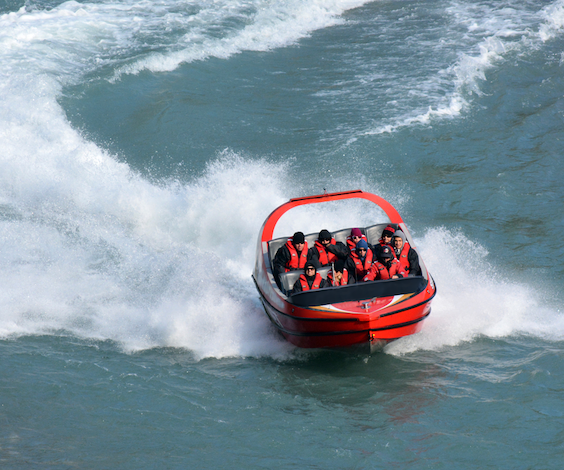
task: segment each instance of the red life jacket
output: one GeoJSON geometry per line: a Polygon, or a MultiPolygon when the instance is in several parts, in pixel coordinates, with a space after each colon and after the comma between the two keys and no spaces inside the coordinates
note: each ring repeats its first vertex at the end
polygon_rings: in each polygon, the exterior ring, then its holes
{"type": "Polygon", "coordinates": [[[391,279],[395,275],[400,274],[404,274],[401,269],[398,260],[394,258],[389,269],[385,265],[378,261],[375,262],[372,266],[369,273],[366,275],[365,279],[366,281],[379,279],[384,280],[391,279]]]}
{"type": "MultiPolygon", "coordinates": [[[[336,255],[332,253],[327,251],[323,245],[317,239],[315,242],[315,247],[317,248],[319,255],[319,261],[322,266],[328,265],[334,262],[338,259],[336,255]]],[[[336,245],[336,242],[334,238],[332,238],[330,244],[332,245],[336,245]]]]}
{"type": "Polygon", "coordinates": [[[391,243],[385,243],[382,238],[381,240],[380,238],[379,243],[382,246],[388,246],[393,249],[394,249],[394,248],[391,243]]]}
{"type": "MultiPolygon", "coordinates": [[[[351,236],[348,236],[346,240],[347,244],[348,247],[351,252],[356,248],[356,243],[353,241],[351,236]]],[[[368,243],[366,236],[363,233],[360,238],[368,243]]]]}
{"type": "Polygon", "coordinates": [[[351,252],[351,258],[353,259],[355,266],[357,275],[357,279],[363,278],[371,267],[373,255],[372,250],[368,249],[365,260],[363,265],[361,260],[357,254],[356,249],[351,252]]]}
{"type": "Polygon", "coordinates": [[[340,286],[347,285],[348,283],[348,273],[347,269],[343,269],[343,275],[340,282],[334,281],[333,275],[333,271],[331,269],[327,275],[327,280],[331,285],[332,286],[340,286]]]}
{"type": "MultiPolygon", "coordinates": [[[[408,260],[408,255],[410,247],[409,243],[406,241],[403,246],[399,256],[397,258],[401,266],[401,269],[406,272],[406,273],[410,271],[410,264],[408,260]]],[[[394,252],[395,254],[395,249],[394,252]]]]}
{"type": "Polygon", "coordinates": [[[292,239],[289,239],[285,245],[290,253],[290,260],[286,263],[286,267],[285,271],[288,272],[291,270],[303,269],[307,260],[308,249],[307,240],[300,255],[298,257],[298,253],[292,242],[292,239]]]}
{"type": "MultiPolygon", "coordinates": [[[[307,280],[305,274],[301,274],[299,278],[302,289],[302,291],[306,291],[310,290],[310,288],[307,280]]],[[[319,273],[316,273],[311,289],[311,290],[318,289],[323,278],[322,277],[319,273]]]]}

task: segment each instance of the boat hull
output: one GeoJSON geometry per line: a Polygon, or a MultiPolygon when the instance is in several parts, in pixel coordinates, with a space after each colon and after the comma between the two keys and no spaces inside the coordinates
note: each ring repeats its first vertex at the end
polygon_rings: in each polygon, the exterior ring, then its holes
{"type": "Polygon", "coordinates": [[[303,348],[338,348],[355,346],[363,344],[369,346],[371,350],[380,349],[390,342],[403,337],[418,333],[423,328],[423,322],[431,312],[431,296],[421,302],[407,306],[402,306],[396,310],[361,314],[344,313],[336,316],[331,310],[301,308],[286,302],[283,309],[275,308],[265,296],[261,295],[261,300],[268,317],[285,339],[294,345],[303,348]]]}

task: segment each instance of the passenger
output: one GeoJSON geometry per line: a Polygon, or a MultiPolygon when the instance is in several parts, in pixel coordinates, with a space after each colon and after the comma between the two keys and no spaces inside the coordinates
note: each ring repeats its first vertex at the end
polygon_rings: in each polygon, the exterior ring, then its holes
{"type": "Polygon", "coordinates": [[[280,274],[304,268],[306,263],[309,259],[307,243],[304,234],[301,232],[296,232],[283,246],[278,249],[273,260],[274,276],[279,289],[281,287],[280,278],[280,274]]]}
{"type": "Polygon", "coordinates": [[[355,268],[350,270],[354,273],[355,281],[359,282],[363,280],[370,268],[372,264],[373,255],[372,250],[369,249],[368,244],[365,240],[360,240],[356,245],[347,261],[348,265],[355,268]]]}
{"type": "Polygon", "coordinates": [[[399,262],[403,271],[404,271],[409,275],[421,275],[421,270],[417,252],[412,248],[410,246],[406,239],[404,232],[400,230],[394,231],[393,238],[392,237],[395,255],[399,262]]]}
{"type": "Polygon", "coordinates": [[[383,229],[381,237],[378,243],[374,247],[374,257],[377,258],[381,247],[387,245],[393,248],[392,241],[392,237],[395,231],[395,230],[390,224],[383,229]]]}
{"type": "Polygon", "coordinates": [[[325,279],[318,273],[315,264],[311,260],[305,263],[304,272],[294,284],[291,294],[311,290],[327,287],[329,287],[329,285],[325,279]]]}
{"type": "Polygon", "coordinates": [[[359,228],[352,228],[350,236],[348,236],[346,241],[349,252],[351,252],[356,248],[356,244],[362,239],[368,243],[368,241],[366,237],[361,231],[359,228]]]}
{"type": "Polygon", "coordinates": [[[354,275],[349,276],[349,272],[345,267],[345,260],[339,259],[333,264],[332,269],[328,272],[327,277],[327,283],[331,286],[342,286],[355,283],[354,275]]]}
{"type": "Polygon", "coordinates": [[[329,231],[324,229],[319,232],[318,239],[315,243],[314,247],[310,248],[309,259],[310,259],[317,263],[318,267],[327,266],[333,263],[339,259],[345,260],[348,255],[348,248],[341,242],[336,242],[329,231]]]}
{"type": "Polygon", "coordinates": [[[363,280],[364,281],[395,279],[408,276],[405,272],[401,270],[399,261],[395,258],[393,249],[386,245],[385,245],[380,248],[378,259],[373,264],[363,280]]]}

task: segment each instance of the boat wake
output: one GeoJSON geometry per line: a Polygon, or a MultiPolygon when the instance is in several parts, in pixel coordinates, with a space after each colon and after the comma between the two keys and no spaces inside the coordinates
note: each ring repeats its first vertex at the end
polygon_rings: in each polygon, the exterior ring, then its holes
{"type": "MultiPolygon", "coordinates": [[[[30,335],[71,335],[89,340],[111,340],[128,352],[157,347],[179,347],[193,351],[196,357],[256,356],[285,356],[290,350],[285,341],[279,340],[264,314],[251,279],[257,233],[269,212],[291,197],[315,193],[323,188],[298,187],[288,165],[253,159],[226,151],[209,164],[203,175],[191,182],[150,182],[134,173],[131,168],[84,138],[69,123],[57,100],[64,85],[79,83],[91,73],[112,73],[123,64],[123,49],[138,70],[147,67],[144,30],[160,31],[168,19],[155,15],[148,2],[131,2],[130,9],[117,4],[67,2],[47,11],[23,9],[0,16],[0,55],[4,67],[0,74],[0,238],[0,338],[14,338],[30,335]],[[137,11],[140,27],[130,20],[131,10],[137,11]],[[146,22],[157,17],[156,25],[146,22]]],[[[386,351],[399,354],[459,344],[484,335],[491,337],[526,334],[552,340],[564,339],[564,327],[560,313],[539,291],[483,267],[483,260],[475,254],[486,251],[460,234],[433,228],[417,243],[439,289],[422,334],[392,344],[386,351]]],[[[403,196],[382,189],[358,176],[347,175],[330,190],[335,191],[360,188],[383,196],[402,211],[403,196]]],[[[295,221],[303,231],[315,231],[338,215],[329,209],[295,221]]],[[[342,11],[363,1],[334,1],[334,7],[324,19],[330,25],[342,11]]],[[[543,32],[549,38],[558,28],[559,10],[555,11],[543,32]]],[[[294,41],[318,27],[313,22],[283,41],[294,41]]],[[[166,57],[174,57],[170,44],[176,44],[175,32],[163,47],[166,57]]],[[[349,212],[336,225],[351,225],[359,213],[349,212]]],[[[234,52],[246,50],[242,41],[234,52]]],[[[283,16],[290,24],[293,15],[283,16]]],[[[288,223],[287,234],[295,231],[288,223]]],[[[360,220],[363,226],[374,221],[360,220]]],[[[304,7],[312,2],[297,2],[304,7]]],[[[178,34],[188,33],[181,27],[178,34]]]]}
{"type": "Polygon", "coordinates": [[[564,337],[564,317],[558,309],[554,294],[536,286],[513,280],[500,268],[493,265],[487,260],[488,250],[462,235],[441,227],[428,230],[423,239],[419,240],[418,247],[422,250],[425,261],[436,282],[438,287],[431,314],[426,321],[424,329],[417,335],[397,341],[386,348],[387,353],[399,355],[424,350],[438,350],[446,346],[453,346],[485,337],[494,339],[521,335],[535,337],[549,341],[562,341],[564,337]]]}
{"type": "MultiPolygon", "coordinates": [[[[113,340],[126,352],[158,347],[176,347],[190,349],[196,357],[257,356],[286,357],[292,349],[279,338],[263,312],[251,277],[257,233],[269,211],[294,195],[286,187],[287,167],[249,159],[227,152],[210,164],[202,177],[191,184],[172,183],[158,188],[128,171],[126,167],[101,154],[53,173],[43,166],[31,172],[21,164],[10,167],[12,196],[3,191],[0,228],[2,241],[0,281],[4,287],[0,296],[0,337],[5,338],[49,334],[72,335],[90,340],[113,340]]],[[[394,342],[385,350],[393,355],[423,350],[435,350],[484,336],[493,338],[526,334],[550,340],[564,339],[564,318],[529,286],[506,280],[485,260],[486,250],[459,233],[436,227],[415,241],[439,289],[422,333],[394,342]]],[[[335,218],[334,211],[316,213],[314,225],[335,218]]]]}
{"type": "Polygon", "coordinates": [[[113,340],[129,351],[157,347],[182,347],[192,350],[200,357],[262,354],[275,352],[277,343],[262,312],[250,277],[257,233],[263,219],[270,209],[284,200],[274,189],[280,169],[265,162],[246,161],[233,155],[226,155],[209,165],[207,173],[193,184],[152,185],[99,151],[93,157],[50,171],[58,159],[46,159],[29,168],[20,162],[5,166],[0,221],[0,234],[2,241],[0,279],[4,287],[0,296],[0,336],[5,338],[40,334],[69,334],[96,340],[113,340]]]}
{"type": "Polygon", "coordinates": [[[434,52],[437,55],[442,47],[451,47],[455,44],[460,47],[456,61],[423,80],[410,84],[410,94],[428,96],[430,103],[417,108],[412,106],[407,113],[402,113],[365,131],[365,135],[375,135],[393,132],[403,128],[421,124],[426,125],[439,120],[453,118],[468,110],[474,97],[482,95],[481,84],[487,79],[486,74],[512,57],[521,57],[538,50],[544,43],[557,37],[562,34],[564,22],[564,1],[558,0],[537,11],[530,10],[528,5],[513,5],[501,9],[497,3],[477,5],[473,3],[452,1],[444,14],[451,26],[444,32],[445,36],[434,52]]]}

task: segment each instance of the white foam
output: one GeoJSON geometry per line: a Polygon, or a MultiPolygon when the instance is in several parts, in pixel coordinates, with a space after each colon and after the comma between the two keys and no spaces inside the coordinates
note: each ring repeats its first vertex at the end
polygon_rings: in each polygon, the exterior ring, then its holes
{"type": "Polygon", "coordinates": [[[527,335],[544,339],[560,341],[564,339],[564,316],[552,307],[541,290],[529,284],[509,279],[506,273],[500,272],[489,262],[486,250],[460,233],[456,233],[441,227],[428,230],[423,239],[416,241],[423,258],[437,285],[437,294],[432,303],[432,313],[426,320],[420,333],[397,341],[386,347],[385,352],[399,355],[424,350],[435,350],[475,340],[480,337],[499,338],[520,335],[527,335]]]}
{"type": "MultiPolygon", "coordinates": [[[[464,32],[455,39],[446,37],[444,43],[455,40],[461,51],[456,62],[438,71],[437,76],[431,76],[421,82],[413,84],[413,92],[428,96],[434,103],[422,110],[413,109],[393,117],[390,122],[378,125],[364,132],[365,136],[394,132],[402,128],[420,124],[428,125],[437,120],[455,118],[470,108],[473,95],[481,96],[481,83],[487,80],[487,72],[502,63],[509,54],[524,53],[538,49],[542,43],[560,35],[564,32],[564,2],[559,0],[537,11],[531,11],[529,5],[512,1],[497,3],[473,3],[452,1],[446,12],[452,23],[452,30],[459,29],[464,32]],[[437,95],[436,90],[443,91],[437,95]]],[[[437,45],[438,51],[445,46],[441,40],[437,45]]]]}
{"type": "Polygon", "coordinates": [[[564,32],[564,1],[560,0],[545,7],[541,12],[541,14],[545,21],[540,27],[538,33],[539,38],[544,42],[548,41],[560,35],[564,32]]]}
{"type": "Polygon", "coordinates": [[[346,0],[314,1],[292,0],[282,2],[260,1],[240,3],[227,1],[223,2],[203,3],[200,11],[191,18],[192,23],[199,25],[186,33],[179,42],[180,50],[173,52],[156,52],[117,69],[114,79],[125,73],[136,74],[143,70],[149,70],[155,72],[172,71],[182,63],[188,63],[213,57],[224,59],[244,51],[267,51],[293,44],[298,40],[308,36],[313,31],[335,25],[342,22],[340,15],[347,10],[365,4],[370,0],[346,0]],[[238,29],[227,31],[219,37],[205,30],[211,25],[221,24],[227,17],[234,14],[234,18],[241,19],[248,24],[238,29]]]}
{"type": "MultiPolygon", "coordinates": [[[[288,345],[276,337],[261,307],[251,277],[257,233],[265,217],[278,205],[296,194],[288,190],[288,168],[225,151],[209,164],[204,176],[190,184],[153,185],[73,130],[57,102],[63,85],[79,81],[86,73],[118,67],[127,56],[146,57],[145,34],[155,39],[166,24],[174,25],[154,48],[166,51],[151,57],[171,61],[169,68],[179,63],[170,38],[181,37],[186,41],[178,54],[185,54],[199,30],[185,26],[196,13],[186,14],[180,1],[175,12],[167,2],[128,1],[119,4],[66,2],[50,10],[19,11],[0,16],[0,262],[0,337],[65,333],[81,337],[114,340],[129,351],[165,345],[188,348],[199,357],[245,355],[279,355],[288,352],[288,345]]],[[[549,322],[533,296],[525,295],[522,286],[490,278],[490,287],[467,276],[467,255],[454,250],[452,242],[435,258],[432,247],[441,248],[432,233],[423,242],[424,258],[437,278],[439,289],[433,312],[422,334],[391,347],[404,351],[467,341],[481,334],[496,335],[513,334],[527,322],[522,305],[536,306],[541,319],[528,329],[542,336],[551,332],[559,339],[560,324],[549,322]],[[451,272],[463,277],[471,287],[459,292],[451,272]],[[478,322],[467,320],[478,310],[478,322]]],[[[262,50],[288,43],[323,25],[333,24],[344,9],[363,3],[350,1],[285,3],[256,1],[250,26],[214,40],[204,27],[200,44],[211,44],[210,49],[200,48],[200,55],[221,57],[243,50],[262,50]]],[[[225,14],[220,6],[232,5],[239,12],[249,3],[216,2],[217,9],[207,14],[225,14]]],[[[315,226],[333,217],[333,211],[316,214],[315,226]]],[[[361,179],[348,184],[379,192],[361,179]]],[[[143,58],[132,61],[140,71],[144,66],[143,58]]]]}
{"type": "Polygon", "coordinates": [[[315,29],[339,22],[338,14],[364,2],[351,0],[274,2],[261,0],[204,2],[126,0],[91,3],[66,2],[48,10],[24,7],[16,12],[0,15],[0,204],[0,280],[5,287],[0,294],[0,337],[62,332],[89,338],[111,339],[130,350],[159,346],[189,347],[199,357],[209,356],[279,354],[289,347],[273,335],[250,278],[258,229],[269,212],[283,201],[284,166],[248,160],[227,151],[210,164],[203,177],[191,185],[171,184],[156,187],[131,171],[129,167],[86,140],[71,128],[57,101],[63,86],[80,82],[86,74],[117,69],[127,60],[137,72],[147,63],[162,63],[152,69],[169,70],[183,61],[212,56],[223,58],[243,50],[265,50],[291,43],[315,29]]]}
{"type": "Polygon", "coordinates": [[[91,3],[80,3],[71,0],[48,10],[24,7],[18,11],[0,15],[0,58],[3,65],[0,75],[7,77],[24,69],[31,74],[44,73],[53,74],[62,83],[72,82],[88,73],[108,66],[114,69],[113,80],[125,73],[137,73],[142,70],[171,71],[182,63],[214,57],[223,59],[243,51],[265,51],[292,44],[316,30],[342,22],[340,15],[347,10],[364,4],[369,0],[342,0],[316,1],[292,0],[285,2],[266,0],[241,1],[237,0],[200,1],[190,2],[167,0],[148,2],[144,0],[127,0],[118,3],[111,1],[91,3]]]}
{"type": "MultiPolygon", "coordinates": [[[[287,346],[273,336],[250,277],[253,267],[257,233],[264,218],[283,199],[276,191],[278,169],[264,162],[246,161],[232,154],[224,155],[211,165],[203,178],[192,185],[173,184],[161,188],[151,185],[88,143],[79,141],[76,147],[66,154],[66,159],[44,156],[30,165],[2,162],[2,222],[0,226],[2,244],[0,280],[5,287],[0,295],[0,335],[4,337],[16,335],[50,333],[61,331],[84,337],[115,340],[129,350],[159,346],[188,347],[198,356],[257,355],[286,350],[287,346]],[[79,158],[90,151],[95,158],[79,158]]],[[[66,150],[59,143],[58,152],[66,150]]]]}

